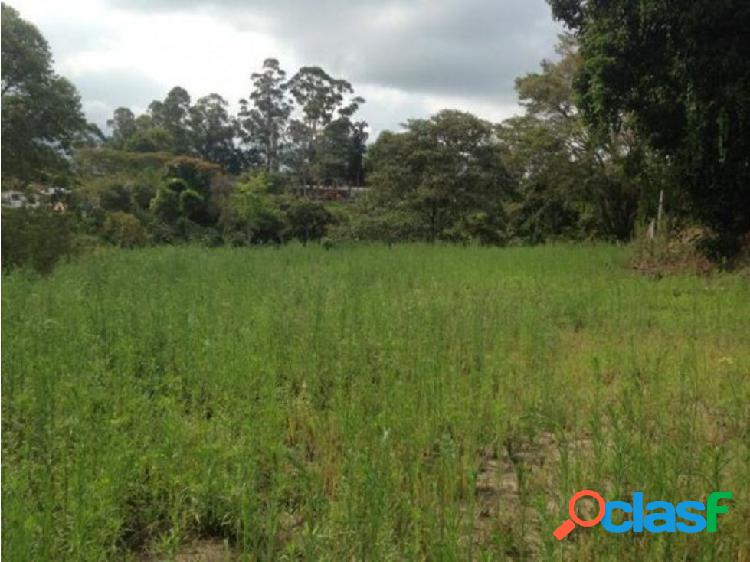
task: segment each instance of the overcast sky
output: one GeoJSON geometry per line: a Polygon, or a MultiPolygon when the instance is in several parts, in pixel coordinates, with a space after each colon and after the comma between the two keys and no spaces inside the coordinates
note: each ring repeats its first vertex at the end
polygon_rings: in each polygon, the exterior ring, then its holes
{"type": "Polygon", "coordinates": [[[87,117],[102,126],[115,107],[126,106],[141,113],[153,99],[161,99],[174,84],[184,86],[194,99],[216,91],[237,108],[237,101],[250,93],[250,74],[260,68],[265,57],[276,57],[291,76],[302,65],[320,65],[335,77],[347,79],[367,101],[358,114],[369,122],[373,136],[385,129],[395,129],[409,117],[423,117],[443,108],[465,109],[496,122],[520,111],[513,88],[514,77],[537,69],[541,58],[554,58],[554,46],[561,27],[553,21],[545,0],[131,0],[7,0],[25,18],[37,25],[50,43],[59,73],[74,81],[80,92],[87,117]]]}

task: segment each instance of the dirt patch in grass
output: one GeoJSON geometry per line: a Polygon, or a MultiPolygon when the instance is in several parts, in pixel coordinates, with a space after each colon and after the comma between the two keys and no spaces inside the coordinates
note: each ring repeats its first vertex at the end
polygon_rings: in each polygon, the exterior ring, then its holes
{"type": "Polygon", "coordinates": [[[238,555],[226,542],[216,539],[207,539],[190,542],[182,546],[173,555],[159,555],[152,553],[143,553],[139,559],[139,562],[222,562],[232,562],[239,559],[238,555]]]}
{"type": "Polygon", "coordinates": [[[476,547],[501,546],[509,557],[538,559],[542,555],[543,545],[541,508],[550,513],[556,511],[562,499],[555,485],[563,450],[571,454],[591,454],[592,444],[590,438],[584,437],[561,444],[553,432],[541,431],[532,438],[522,437],[507,440],[499,451],[486,449],[482,451],[475,484],[473,543],[476,547]],[[544,490],[545,501],[542,507],[528,496],[528,490],[544,490]]]}

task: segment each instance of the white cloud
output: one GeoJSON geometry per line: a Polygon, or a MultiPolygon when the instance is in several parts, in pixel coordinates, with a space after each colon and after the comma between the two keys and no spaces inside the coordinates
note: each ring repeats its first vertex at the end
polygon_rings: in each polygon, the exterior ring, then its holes
{"type": "Polygon", "coordinates": [[[319,10],[310,4],[262,2],[151,0],[139,3],[111,0],[10,0],[23,17],[37,25],[50,43],[58,72],[72,80],[80,90],[87,117],[102,126],[114,108],[124,104],[137,112],[145,110],[152,99],[161,98],[176,84],[185,87],[194,99],[215,92],[227,99],[236,111],[238,99],[249,94],[251,72],[257,71],[266,57],[275,56],[290,73],[303,64],[317,64],[354,82],[355,90],[367,99],[359,115],[371,124],[372,138],[385,128],[395,129],[409,118],[424,117],[444,107],[471,111],[495,122],[520,111],[512,91],[512,77],[521,71],[533,71],[541,56],[551,56],[556,28],[541,0],[531,9],[531,0],[505,0],[500,8],[490,0],[473,11],[454,2],[438,3],[381,2],[357,5],[324,2],[319,10]],[[530,29],[520,29],[513,22],[514,18],[530,29]],[[499,21],[483,21],[493,17],[499,21]]]}
{"type": "Polygon", "coordinates": [[[221,93],[235,108],[239,99],[248,95],[250,86],[250,74],[260,68],[264,59],[271,56],[294,58],[271,37],[255,32],[239,30],[229,23],[220,21],[205,13],[179,14],[131,12],[109,6],[95,0],[73,0],[65,2],[40,2],[36,0],[15,0],[14,6],[22,16],[36,24],[48,40],[53,52],[57,71],[74,82],[81,92],[84,109],[90,119],[102,125],[115,107],[125,105],[142,112],[154,98],[163,97],[172,86],[180,85],[186,88],[195,99],[213,92],[221,93]]]}

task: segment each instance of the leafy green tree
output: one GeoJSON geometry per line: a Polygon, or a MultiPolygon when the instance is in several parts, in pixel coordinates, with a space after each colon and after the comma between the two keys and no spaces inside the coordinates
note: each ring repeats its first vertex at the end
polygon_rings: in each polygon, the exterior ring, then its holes
{"type": "Polygon", "coordinates": [[[305,244],[310,241],[314,241],[319,240],[325,236],[328,228],[334,221],[334,217],[321,202],[303,198],[288,200],[284,214],[285,214],[290,236],[299,240],[305,244]]]}
{"type": "Polygon", "coordinates": [[[504,239],[505,221],[503,203],[512,191],[510,178],[502,159],[502,153],[491,124],[468,113],[452,110],[443,110],[431,118],[409,120],[404,133],[383,132],[369,151],[369,182],[381,206],[410,213],[416,218],[421,237],[431,240],[463,240],[474,236],[467,231],[466,225],[481,218],[482,226],[474,224],[474,235],[483,242],[496,243],[504,239]]]}
{"type": "Polygon", "coordinates": [[[135,129],[132,135],[124,141],[122,148],[129,151],[138,152],[173,152],[175,142],[173,136],[165,127],[155,125],[154,121],[150,115],[144,114],[137,117],[134,122],[135,129]]]}
{"type": "Polygon", "coordinates": [[[179,85],[170,90],[163,101],[154,100],[149,106],[149,113],[155,127],[161,127],[171,136],[173,143],[171,151],[177,154],[189,154],[193,149],[189,122],[191,98],[187,91],[179,85]]]}
{"type": "Polygon", "coordinates": [[[350,83],[345,80],[333,78],[321,68],[316,66],[307,66],[300,69],[287,83],[286,87],[302,111],[304,121],[314,136],[325,126],[331,122],[337,110],[343,110],[346,115],[351,115],[356,107],[357,102],[344,107],[344,95],[353,93],[353,89],[350,83]]]}
{"type": "Polygon", "coordinates": [[[72,144],[76,152],[77,151],[82,148],[97,148],[102,147],[107,143],[107,138],[98,125],[91,123],[87,123],[84,128],[75,135],[72,144]]]}
{"type": "Polygon", "coordinates": [[[192,137],[192,143],[198,156],[203,159],[220,165],[230,173],[239,173],[244,165],[240,152],[235,145],[235,139],[237,132],[237,123],[231,118],[227,109],[227,102],[219,94],[213,93],[197,100],[196,104],[189,109],[189,120],[192,137]]]}
{"type": "Polygon", "coordinates": [[[720,233],[723,253],[737,251],[741,235],[750,229],[750,42],[746,34],[750,26],[750,10],[743,1],[694,0],[688,3],[672,0],[614,1],[550,0],[554,15],[574,32],[581,46],[582,67],[576,86],[581,98],[580,106],[585,117],[601,135],[620,130],[624,119],[632,119],[635,130],[674,167],[678,181],[689,193],[692,212],[720,233]]]}
{"type": "MultiPolygon", "coordinates": [[[[214,184],[221,176],[221,167],[216,164],[188,156],[177,156],[168,161],[163,170],[163,178],[164,184],[158,190],[155,198],[151,204],[151,209],[163,221],[167,224],[175,224],[179,221],[190,221],[202,227],[209,227],[215,225],[218,217],[218,210],[212,205],[212,188],[214,184]]],[[[183,224],[183,233],[188,231],[187,225],[183,224]]]]}
{"type": "Polygon", "coordinates": [[[49,274],[60,260],[73,253],[74,246],[73,230],[70,215],[57,213],[46,207],[35,208],[3,209],[2,215],[2,268],[6,270],[18,267],[31,269],[42,274],[49,274]]]}
{"type": "Polygon", "coordinates": [[[268,175],[264,172],[258,172],[253,174],[248,174],[235,184],[234,188],[223,211],[221,220],[225,230],[225,238],[247,245],[262,242],[282,242],[286,228],[277,203],[269,192],[270,186],[268,175]],[[232,232],[242,233],[239,238],[233,237],[232,232]]]}
{"type": "Polygon", "coordinates": [[[608,135],[592,135],[580,113],[574,89],[574,82],[581,68],[581,58],[574,38],[564,34],[557,49],[561,59],[556,62],[542,61],[540,72],[528,74],[515,80],[520,100],[526,109],[526,115],[509,119],[498,127],[498,134],[506,150],[505,160],[515,179],[517,186],[516,196],[509,208],[513,236],[532,242],[541,242],[550,237],[580,238],[593,236],[626,240],[631,237],[639,208],[648,202],[648,194],[641,165],[645,159],[644,148],[627,124],[608,135]]]}
{"type": "Polygon", "coordinates": [[[52,56],[47,42],[37,28],[32,24],[21,18],[18,12],[9,5],[2,2],[2,96],[8,94],[15,90],[26,91],[31,87],[53,77],[51,73],[52,56]]]}
{"type": "Polygon", "coordinates": [[[354,93],[350,83],[345,80],[333,78],[321,68],[316,66],[303,67],[287,82],[286,87],[301,111],[301,119],[291,119],[289,133],[291,144],[288,157],[288,161],[304,185],[321,180],[321,148],[319,140],[328,127],[338,118],[340,123],[350,126],[350,120],[359,107],[365,100],[359,96],[349,99],[345,97],[354,93]]]}
{"type": "Polygon", "coordinates": [[[366,141],[368,137],[367,129],[367,123],[363,121],[353,122],[347,116],[341,116],[327,125],[317,142],[316,152],[318,160],[315,166],[317,176],[323,180],[331,179],[357,186],[362,185],[364,179],[363,158],[366,151],[366,141]]]}
{"type": "Polygon", "coordinates": [[[267,172],[275,172],[279,170],[281,145],[292,109],[292,105],[287,96],[286,72],[281,68],[278,59],[270,58],[264,61],[262,73],[252,73],[253,89],[250,95],[251,106],[246,99],[240,100],[241,108],[239,116],[245,142],[257,146],[267,172]]]}
{"type": "Polygon", "coordinates": [[[175,159],[173,155],[162,152],[139,153],[116,150],[106,147],[102,148],[82,148],[77,151],[75,160],[76,168],[84,180],[100,177],[126,176],[122,179],[133,178],[141,178],[146,175],[150,179],[160,180],[167,163],[175,159]]]}
{"type": "Polygon", "coordinates": [[[112,119],[107,120],[107,126],[112,129],[112,136],[111,141],[114,146],[120,148],[124,147],[127,142],[136,134],[137,126],[135,116],[129,108],[124,107],[120,107],[114,110],[112,119]]]}
{"type": "Polygon", "coordinates": [[[74,144],[88,129],[81,111],[80,98],[74,86],[67,80],[57,75],[52,69],[52,56],[47,42],[35,26],[21,18],[16,10],[3,3],[2,8],[2,172],[4,179],[12,177],[24,182],[44,179],[53,174],[67,173],[69,169],[69,160],[74,144]]]}
{"type": "Polygon", "coordinates": [[[350,182],[355,186],[363,186],[365,179],[364,157],[367,149],[367,141],[369,137],[367,130],[368,124],[364,121],[357,121],[352,124],[351,129],[351,150],[349,154],[349,165],[348,174],[350,182]]]}

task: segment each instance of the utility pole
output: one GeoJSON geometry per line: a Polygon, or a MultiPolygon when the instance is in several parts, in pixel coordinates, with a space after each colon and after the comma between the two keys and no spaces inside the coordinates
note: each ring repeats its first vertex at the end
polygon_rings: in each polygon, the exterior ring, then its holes
{"type": "Polygon", "coordinates": [[[657,236],[661,234],[663,207],[664,191],[660,190],[658,207],[656,223],[656,232],[657,236]]]}

